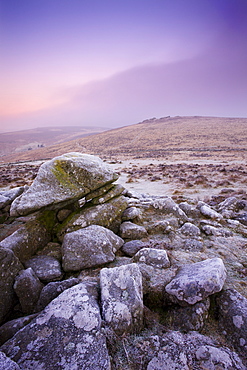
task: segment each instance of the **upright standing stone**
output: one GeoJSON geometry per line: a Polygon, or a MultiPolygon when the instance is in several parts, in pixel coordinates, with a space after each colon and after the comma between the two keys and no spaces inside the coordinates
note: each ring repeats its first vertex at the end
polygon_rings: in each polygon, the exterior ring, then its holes
{"type": "Polygon", "coordinates": [[[142,329],[143,323],[143,307],[142,276],[137,264],[131,264],[113,268],[103,268],[100,273],[101,298],[102,306],[102,312],[104,320],[109,324],[118,335],[121,335],[130,332],[138,332],[142,329]]]}

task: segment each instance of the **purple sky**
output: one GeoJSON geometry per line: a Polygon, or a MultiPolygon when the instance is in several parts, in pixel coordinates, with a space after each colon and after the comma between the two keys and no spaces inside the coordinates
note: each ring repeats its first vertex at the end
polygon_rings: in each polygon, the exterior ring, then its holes
{"type": "Polygon", "coordinates": [[[92,125],[110,127],[116,127],[135,123],[153,117],[188,115],[247,117],[247,0],[64,0],[0,0],[0,131],[9,131],[44,126],[67,125],[92,125]]]}

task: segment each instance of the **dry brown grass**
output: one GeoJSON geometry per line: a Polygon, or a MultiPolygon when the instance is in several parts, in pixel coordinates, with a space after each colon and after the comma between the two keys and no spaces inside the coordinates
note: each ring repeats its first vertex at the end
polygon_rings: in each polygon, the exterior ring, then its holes
{"type": "Polygon", "coordinates": [[[25,161],[30,160],[47,159],[70,151],[86,152],[92,154],[98,155],[102,158],[110,159],[111,158],[161,158],[174,160],[178,159],[182,160],[203,158],[225,160],[246,159],[247,145],[247,118],[227,118],[205,117],[168,117],[159,119],[145,121],[141,123],[108,131],[98,134],[78,139],[61,144],[29,151],[23,154],[6,156],[1,158],[2,162],[25,161]]]}

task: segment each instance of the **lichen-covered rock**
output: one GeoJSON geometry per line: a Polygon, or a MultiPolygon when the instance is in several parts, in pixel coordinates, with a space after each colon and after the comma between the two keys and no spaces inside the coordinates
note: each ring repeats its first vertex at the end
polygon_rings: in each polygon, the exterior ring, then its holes
{"type": "Polygon", "coordinates": [[[165,288],[166,292],[171,296],[171,299],[175,299],[175,301],[181,305],[191,304],[192,305],[208,297],[208,296],[220,291],[223,287],[226,277],[226,270],[223,262],[221,258],[217,258],[207,259],[193,264],[182,266],[175,277],[165,288]]]}
{"type": "Polygon", "coordinates": [[[234,216],[234,212],[238,211],[238,205],[239,203],[237,198],[235,197],[230,197],[228,198],[227,198],[219,204],[217,208],[218,210],[218,212],[220,212],[224,218],[229,218],[233,216],[234,216]]]}
{"type": "MultiPolygon", "coordinates": [[[[18,331],[31,322],[38,314],[36,313],[31,315],[21,317],[16,319],[14,319],[3,324],[0,328],[0,346],[15,335],[18,331]]],[[[0,368],[1,370],[1,366],[0,368]]]]}
{"type": "Polygon", "coordinates": [[[134,262],[146,263],[144,264],[150,265],[156,268],[166,268],[170,266],[170,262],[166,251],[153,248],[143,248],[137,252],[133,258],[134,262]]]}
{"type": "Polygon", "coordinates": [[[181,369],[185,370],[196,369],[208,369],[213,370],[224,369],[231,370],[233,369],[244,370],[244,366],[241,361],[235,353],[226,348],[219,348],[215,345],[203,344],[197,348],[193,344],[193,338],[188,338],[189,333],[181,344],[181,341],[167,343],[166,349],[161,349],[155,357],[150,361],[147,367],[147,370],[161,370],[174,369],[178,370],[181,369]],[[185,340],[188,340],[187,345],[185,344],[185,340]]]}
{"type": "Polygon", "coordinates": [[[100,309],[97,300],[97,287],[95,283],[89,281],[87,282],[78,284],[66,290],[50,303],[41,314],[37,316],[34,320],[20,331],[16,333],[14,337],[5,343],[1,348],[2,351],[19,365],[21,369],[29,370],[46,369],[44,370],[65,369],[83,369],[87,370],[104,369],[110,369],[110,361],[106,345],[106,340],[101,331],[101,322],[100,309]]]}
{"type": "Polygon", "coordinates": [[[174,330],[179,330],[184,332],[195,331],[199,331],[202,329],[209,314],[210,302],[209,298],[205,299],[205,300],[198,302],[194,305],[186,307],[181,307],[177,306],[175,307],[169,308],[166,314],[166,323],[174,330]]]}
{"type": "Polygon", "coordinates": [[[146,244],[140,240],[136,239],[138,240],[132,240],[127,242],[123,244],[122,249],[122,250],[126,255],[131,257],[135,255],[138,251],[146,246],[146,244]]]}
{"type": "Polygon", "coordinates": [[[197,206],[203,216],[205,216],[211,219],[219,220],[219,221],[223,219],[223,216],[219,213],[217,212],[208,205],[203,202],[199,202],[197,206]]]}
{"type": "Polygon", "coordinates": [[[126,199],[123,195],[110,200],[106,203],[98,205],[88,206],[83,209],[78,213],[74,213],[69,216],[67,220],[64,221],[62,225],[58,228],[57,233],[59,240],[62,241],[65,234],[88,226],[93,224],[105,227],[113,230],[112,231],[116,232],[121,222],[121,214],[126,208],[128,204],[126,199]]]}
{"type": "Polygon", "coordinates": [[[108,183],[97,189],[90,192],[90,193],[85,196],[85,201],[93,201],[91,200],[99,198],[107,193],[115,186],[117,186],[112,183],[108,183]]]}
{"type": "Polygon", "coordinates": [[[183,247],[182,248],[189,251],[202,251],[203,249],[203,244],[200,240],[194,239],[186,238],[183,243],[183,247]]]}
{"type": "Polygon", "coordinates": [[[0,246],[7,248],[12,250],[16,256],[23,263],[33,255],[40,249],[44,247],[50,240],[51,236],[45,225],[36,219],[31,219],[26,224],[4,239],[0,242],[0,246]]]}
{"type": "Polygon", "coordinates": [[[62,264],[64,271],[76,271],[87,268],[99,266],[106,263],[114,260],[116,251],[121,248],[124,242],[120,237],[116,235],[110,230],[98,225],[92,225],[67,234],[66,234],[63,241],[62,248],[62,264]]]}
{"type": "Polygon", "coordinates": [[[195,225],[189,222],[186,222],[179,230],[183,235],[187,236],[191,236],[195,237],[200,235],[200,229],[195,225]]]}
{"type": "Polygon", "coordinates": [[[243,353],[247,354],[247,299],[234,289],[228,289],[222,291],[217,298],[217,302],[219,309],[219,322],[224,334],[227,336],[234,345],[237,350],[243,353]]]}
{"type": "Polygon", "coordinates": [[[181,208],[187,216],[191,218],[196,219],[200,218],[200,212],[199,210],[188,203],[186,202],[183,202],[179,203],[179,208],[181,208]]]}
{"type": "Polygon", "coordinates": [[[147,230],[143,226],[135,224],[129,221],[126,221],[122,223],[120,227],[120,236],[125,239],[141,239],[147,236],[147,230]]]}
{"type": "Polygon", "coordinates": [[[0,350],[0,370],[21,370],[17,363],[13,361],[9,358],[2,352],[0,350]]]}
{"type": "Polygon", "coordinates": [[[145,225],[146,231],[147,229],[148,234],[167,234],[172,231],[174,230],[174,225],[172,226],[168,220],[161,220],[157,221],[148,221],[145,225]]]}
{"type": "Polygon", "coordinates": [[[54,299],[65,290],[79,283],[80,281],[79,279],[75,278],[70,278],[68,279],[63,281],[53,282],[48,283],[42,290],[39,297],[37,304],[36,309],[37,312],[42,310],[54,299]]]}
{"type": "Polygon", "coordinates": [[[206,336],[200,334],[194,331],[184,334],[178,331],[169,331],[161,335],[156,335],[150,332],[142,333],[138,336],[132,336],[126,339],[124,343],[124,352],[128,355],[122,356],[120,351],[115,354],[115,360],[118,366],[113,367],[113,370],[120,369],[175,370],[246,370],[246,368],[237,354],[226,347],[222,347],[219,343],[206,336]]]}
{"type": "Polygon", "coordinates": [[[233,235],[233,233],[228,229],[220,227],[217,227],[210,225],[202,223],[201,226],[202,231],[208,236],[220,236],[229,237],[233,235]]]}
{"type": "Polygon", "coordinates": [[[164,197],[166,198],[158,198],[152,201],[152,207],[158,210],[164,214],[172,214],[177,217],[180,221],[182,223],[188,222],[189,221],[187,216],[181,208],[174,202],[172,198],[168,197],[164,197]]]}
{"type": "Polygon", "coordinates": [[[25,267],[27,268],[31,267],[39,279],[44,282],[48,282],[60,280],[62,279],[63,275],[60,262],[54,257],[50,256],[42,255],[38,256],[35,256],[25,262],[25,267]]]}
{"type": "Polygon", "coordinates": [[[1,265],[0,274],[0,324],[2,323],[9,313],[14,303],[15,299],[15,293],[13,287],[15,278],[19,271],[23,269],[23,267],[19,260],[10,249],[6,248],[0,247],[0,267],[1,265]]]}
{"type": "Polygon", "coordinates": [[[176,269],[172,268],[162,269],[153,267],[149,265],[142,263],[138,263],[138,265],[142,275],[143,292],[144,298],[144,304],[152,309],[156,309],[158,306],[163,307],[164,305],[164,287],[175,277],[176,273],[176,269]]]}
{"type": "Polygon", "coordinates": [[[25,215],[47,206],[55,205],[62,202],[78,199],[107,183],[115,181],[118,177],[107,164],[106,164],[99,158],[91,155],[78,153],[67,153],[42,164],[36,177],[33,183],[26,192],[13,201],[10,212],[11,216],[25,215]]]}
{"type": "Polygon", "coordinates": [[[247,226],[247,212],[245,212],[243,213],[238,215],[234,218],[244,225],[247,226]]]}
{"type": "Polygon", "coordinates": [[[36,306],[39,296],[44,285],[40,281],[34,272],[32,268],[28,268],[28,269],[20,271],[15,280],[14,287],[15,292],[18,296],[21,307],[23,313],[27,314],[31,314],[36,306]]]}
{"type": "Polygon", "coordinates": [[[112,268],[103,268],[100,273],[101,300],[102,306],[102,315],[107,324],[112,327],[115,332],[119,335],[122,335],[131,332],[139,332],[143,327],[143,306],[142,277],[138,265],[133,263],[128,265],[112,268]]]}
{"type": "Polygon", "coordinates": [[[123,186],[119,184],[114,184],[111,189],[107,192],[97,197],[93,198],[91,202],[96,205],[98,204],[102,204],[110,200],[111,199],[121,195],[123,193],[124,189],[124,187],[123,186]]]}
{"type": "Polygon", "coordinates": [[[140,209],[136,207],[131,207],[127,208],[123,213],[122,216],[122,220],[124,221],[128,221],[133,220],[138,217],[140,217],[141,213],[140,209]]]}
{"type": "Polygon", "coordinates": [[[4,208],[5,207],[12,202],[13,202],[13,200],[23,193],[24,189],[23,185],[22,187],[18,187],[8,190],[4,191],[0,191],[0,209],[4,208]]]}

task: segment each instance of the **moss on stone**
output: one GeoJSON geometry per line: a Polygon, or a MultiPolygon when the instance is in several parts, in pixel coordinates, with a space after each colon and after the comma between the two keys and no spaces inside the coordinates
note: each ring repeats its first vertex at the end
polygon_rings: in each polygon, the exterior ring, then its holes
{"type": "Polygon", "coordinates": [[[54,166],[51,171],[58,181],[63,187],[68,189],[72,191],[74,191],[78,190],[76,185],[72,182],[70,178],[69,173],[64,167],[66,167],[66,162],[63,160],[58,160],[58,159],[54,161],[54,166]]]}
{"type": "Polygon", "coordinates": [[[56,221],[56,216],[55,211],[47,210],[44,211],[38,215],[37,220],[40,224],[46,228],[48,232],[50,232],[52,231],[56,221]]]}

